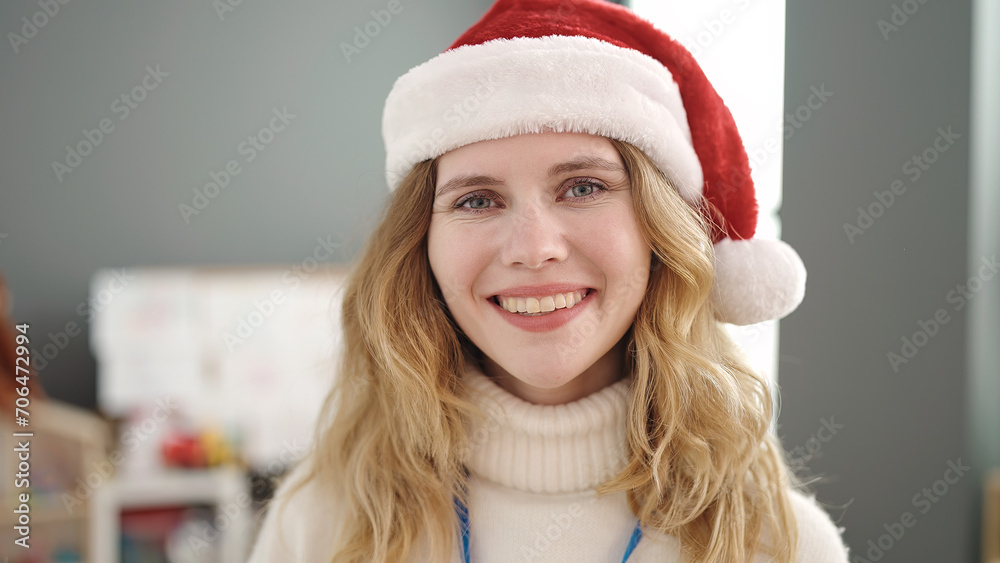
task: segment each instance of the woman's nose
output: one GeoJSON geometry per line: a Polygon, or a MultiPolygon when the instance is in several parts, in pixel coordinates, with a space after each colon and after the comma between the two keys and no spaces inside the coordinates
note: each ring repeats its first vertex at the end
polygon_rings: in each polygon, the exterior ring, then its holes
{"type": "Polygon", "coordinates": [[[539,205],[534,205],[520,211],[511,214],[507,223],[504,243],[501,254],[504,265],[511,266],[519,265],[534,269],[541,267],[548,263],[558,263],[567,259],[569,251],[565,230],[553,213],[539,205]]]}

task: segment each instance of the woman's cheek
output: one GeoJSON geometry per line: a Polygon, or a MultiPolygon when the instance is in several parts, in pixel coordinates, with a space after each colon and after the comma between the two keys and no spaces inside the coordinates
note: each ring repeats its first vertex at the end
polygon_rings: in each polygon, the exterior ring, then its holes
{"type": "Polygon", "coordinates": [[[429,245],[429,255],[432,272],[437,282],[446,303],[450,306],[454,306],[463,293],[463,289],[469,287],[469,281],[467,280],[466,253],[462,250],[460,245],[452,244],[448,237],[432,239],[433,243],[429,245]]]}

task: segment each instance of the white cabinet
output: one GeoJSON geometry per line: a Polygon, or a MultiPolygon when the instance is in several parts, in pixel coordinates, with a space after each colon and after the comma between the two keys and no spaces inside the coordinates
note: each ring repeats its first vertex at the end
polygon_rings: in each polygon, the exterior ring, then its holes
{"type": "Polygon", "coordinates": [[[172,520],[180,526],[174,526],[170,536],[163,539],[169,559],[174,563],[202,562],[243,563],[248,558],[252,531],[252,498],[247,476],[237,469],[225,469],[165,471],[138,477],[115,476],[95,491],[90,503],[92,529],[90,562],[121,562],[123,545],[128,542],[129,533],[121,528],[130,521],[172,520]]]}

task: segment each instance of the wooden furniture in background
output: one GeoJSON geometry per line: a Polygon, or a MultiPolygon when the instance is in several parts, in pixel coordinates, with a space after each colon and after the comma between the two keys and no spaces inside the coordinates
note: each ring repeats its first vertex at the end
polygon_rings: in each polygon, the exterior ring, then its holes
{"type": "Polygon", "coordinates": [[[15,487],[14,478],[0,480],[0,495],[5,509],[0,513],[0,542],[11,563],[26,561],[86,561],[91,528],[88,512],[94,490],[99,489],[106,479],[102,475],[102,462],[106,462],[110,433],[108,423],[89,411],[53,400],[32,402],[30,424],[27,429],[13,426],[13,413],[0,419],[0,447],[5,453],[3,475],[12,476],[17,473],[17,457],[11,454],[18,438],[11,436],[16,431],[30,431],[34,434],[30,439],[30,531],[29,550],[14,546],[14,509],[19,494],[27,490],[15,487]]]}
{"type": "Polygon", "coordinates": [[[1000,468],[994,468],[987,477],[984,486],[982,541],[983,563],[1000,563],[1000,468]]]}

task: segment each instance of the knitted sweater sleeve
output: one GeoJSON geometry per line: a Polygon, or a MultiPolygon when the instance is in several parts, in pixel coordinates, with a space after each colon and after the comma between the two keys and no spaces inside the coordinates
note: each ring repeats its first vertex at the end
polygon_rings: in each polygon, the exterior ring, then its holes
{"type": "Polygon", "coordinates": [[[792,490],[789,494],[792,507],[798,523],[799,545],[796,560],[801,563],[848,563],[848,550],[841,536],[842,529],[838,528],[823,508],[818,505],[814,497],[809,497],[800,492],[792,490]]]}
{"type": "Polygon", "coordinates": [[[324,501],[314,482],[308,481],[300,487],[292,490],[304,473],[303,463],[290,472],[289,477],[282,482],[268,506],[248,563],[301,562],[330,563],[333,559],[331,546],[338,528],[334,507],[324,501]]]}

